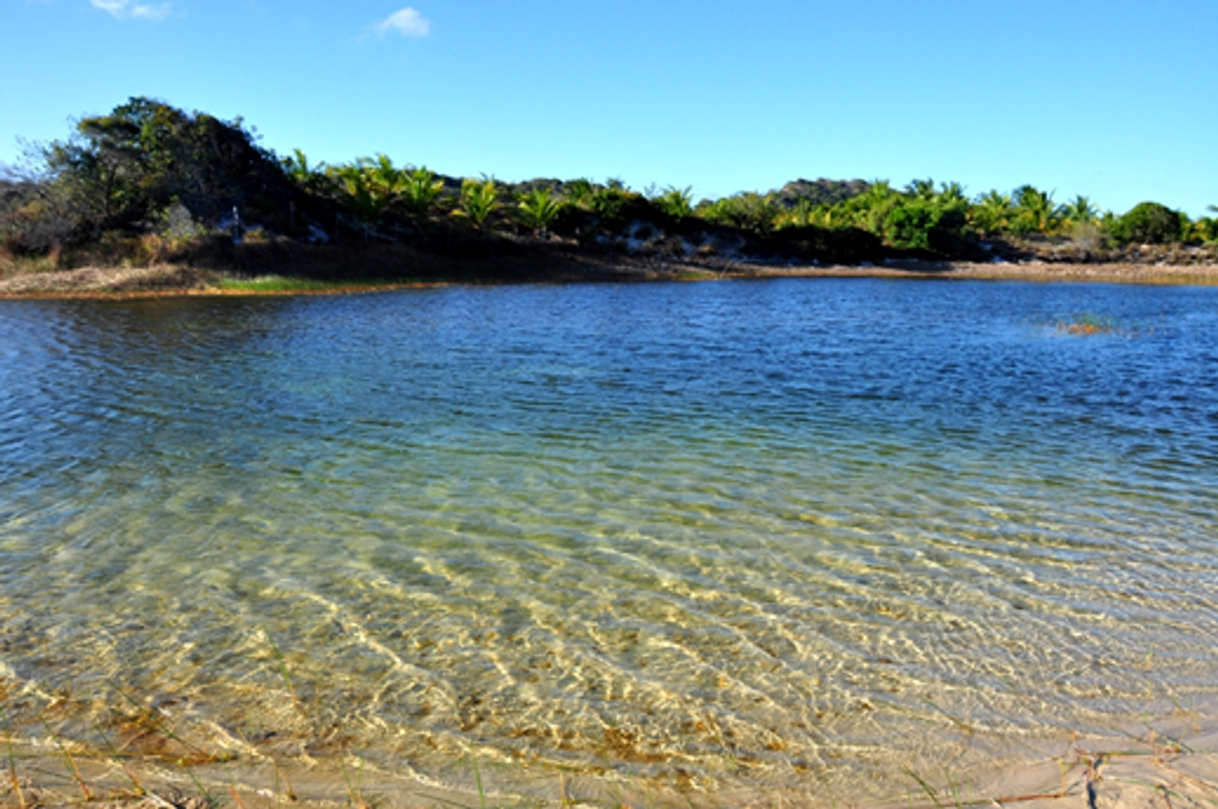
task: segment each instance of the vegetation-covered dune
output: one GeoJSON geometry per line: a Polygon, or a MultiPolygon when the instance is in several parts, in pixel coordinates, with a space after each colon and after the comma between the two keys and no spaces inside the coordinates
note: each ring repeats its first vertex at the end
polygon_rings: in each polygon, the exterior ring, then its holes
{"type": "Polygon", "coordinates": [[[613,265],[684,272],[723,271],[735,263],[861,265],[912,260],[1212,264],[1218,257],[1218,218],[1192,219],[1159,203],[1146,202],[1119,216],[1080,196],[1063,204],[1031,185],[969,197],[961,184],[917,181],[900,190],[883,181],[796,181],[769,193],[749,192],[695,203],[688,188],[632,190],[619,181],[538,179],[514,184],[488,178],[452,178],[380,155],[337,166],[313,163],[299,150],[284,158],[264,148],[241,120],[227,121],[146,98],[133,98],[107,115],[82,118],[67,139],[32,148],[27,166],[0,177],[0,278],[83,268],[132,268],[172,265],[176,273],[158,276],[162,284],[186,283],[201,272],[235,276],[280,272],[325,282],[471,280],[577,276],[581,273],[613,274],[613,265]]]}

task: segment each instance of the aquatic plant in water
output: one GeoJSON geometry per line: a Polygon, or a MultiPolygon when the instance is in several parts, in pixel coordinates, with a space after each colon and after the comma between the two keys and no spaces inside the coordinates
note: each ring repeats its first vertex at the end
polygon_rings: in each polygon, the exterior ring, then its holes
{"type": "Polygon", "coordinates": [[[1114,335],[1129,336],[1139,333],[1138,329],[1122,326],[1114,317],[1089,313],[1083,313],[1066,319],[1060,318],[1052,322],[1051,326],[1057,333],[1076,336],[1114,335]]]}

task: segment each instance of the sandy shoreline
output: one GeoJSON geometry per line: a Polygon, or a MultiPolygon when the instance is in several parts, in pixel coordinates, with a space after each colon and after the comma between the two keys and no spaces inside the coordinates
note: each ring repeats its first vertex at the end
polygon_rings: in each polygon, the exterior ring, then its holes
{"type": "MultiPolygon", "coordinates": [[[[1178,715],[1103,736],[1070,735],[1055,751],[1046,746],[990,773],[955,772],[949,754],[938,771],[892,773],[906,785],[903,794],[878,795],[861,785],[855,794],[830,791],[810,776],[805,790],[749,793],[678,789],[669,784],[645,782],[617,769],[601,775],[532,771],[528,765],[497,766],[485,761],[476,772],[468,761],[457,761],[448,776],[429,777],[406,766],[403,771],[384,771],[351,749],[321,761],[304,755],[285,759],[243,744],[208,761],[191,738],[167,740],[154,752],[130,749],[115,735],[116,747],[102,751],[57,736],[6,734],[0,805],[18,807],[81,805],[206,809],[210,806],[262,809],[284,805],[397,809],[411,807],[557,807],[587,809],[631,807],[754,807],[797,806],[812,809],[920,809],[1017,806],[1032,809],[1178,809],[1218,805],[1218,726],[1212,718],[1178,715]]],[[[984,739],[962,739],[962,743],[986,743],[984,739]]]]}
{"type": "MultiPolygon", "coordinates": [[[[1039,262],[999,263],[896,261],[873,266],[757,264],[731,261],[704,262],[628,259],[588,261],[576,269],[551,273],[541,270],[536,277],[503,278],[502,283],[535,282],[755,279],[799,277],[944,279],[963,280],[1015,280],[1045,282],[1105,282],[1147,284],[1218,284],[1218,264],[1179,265],[1119,263],[1076,264],[1039,262]]],[[[158,265],[140,268],[111,268],[93,267],[16,276],[0,280],[0,299],[27,298],[124,298],[274,294],[282,295],[335,294],[445,285],[446,281],[380,281],[358,282],[326,281],[324,288],[264,290],[226,288],[223,283],[234,276],[177,265],[158,265]]],[[[290,264],[265,274],[292,278],[290,264]]]]}

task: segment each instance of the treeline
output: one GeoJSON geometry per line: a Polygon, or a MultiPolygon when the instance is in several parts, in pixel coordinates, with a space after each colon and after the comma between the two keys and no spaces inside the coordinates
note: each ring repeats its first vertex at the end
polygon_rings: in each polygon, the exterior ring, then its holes
{"type": "Polygon", "coordinates": [[[59,255],[72,250],[117,257],[211,239],[289,239],[322,243],[406,242],[425,250],[458,251],[522,240],[575,243],[586,248],[660,255],[746,255],[750,257],[859,263],[893,256],[974,259],[1068,246],[1072,260],[1097,258],[1131,244],[1201,244],[1218,242],[1218,218],[1193,219],[1158,203],[1146,202],[1119,216],[1082,196],[1061,204],[1050,193],[1031,186],[969,197],[960,184],[916,181],[899,190],[886,182],[797,181],[771,193],[747,192],[694,204],[690,188],[632,190],[619,181],[544,179],[510,185],[490,178],[445,178],[424,167],[400,166],[383,154],[337,166],[311,163],[301,150],[283,158],[260,146],[256,134],[239,120],[225,121],[203,113],[188,113],[150,98],[132,98],[109,114],[80,120],[69,138],[36,147],[24,174],[0,178],[0,249],[10,257],[59,255]]]}

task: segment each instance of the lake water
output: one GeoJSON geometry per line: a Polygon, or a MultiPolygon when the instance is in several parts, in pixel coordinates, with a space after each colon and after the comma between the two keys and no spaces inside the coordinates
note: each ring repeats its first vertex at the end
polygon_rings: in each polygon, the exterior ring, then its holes
{"type": "Polygon", "coordinates": [[[58,732],[83,740],[126,701],[156,706],[200,745],[332,767],[340,755],[384,776],[470,790],[472,763],[496,795],[552,796],[555,788],[607,794],[622,784],[707,805],[760,795],[904,795],[910,771],[969,775],[1037,757],[1075,732],[1104,733],[1178,711],[1213,717],[1218,687],[1218,288],[835,279],[790,281],[435,289],[349,297],[0,302],[0,684],[15,715],[64,703],[58,732]]]}

